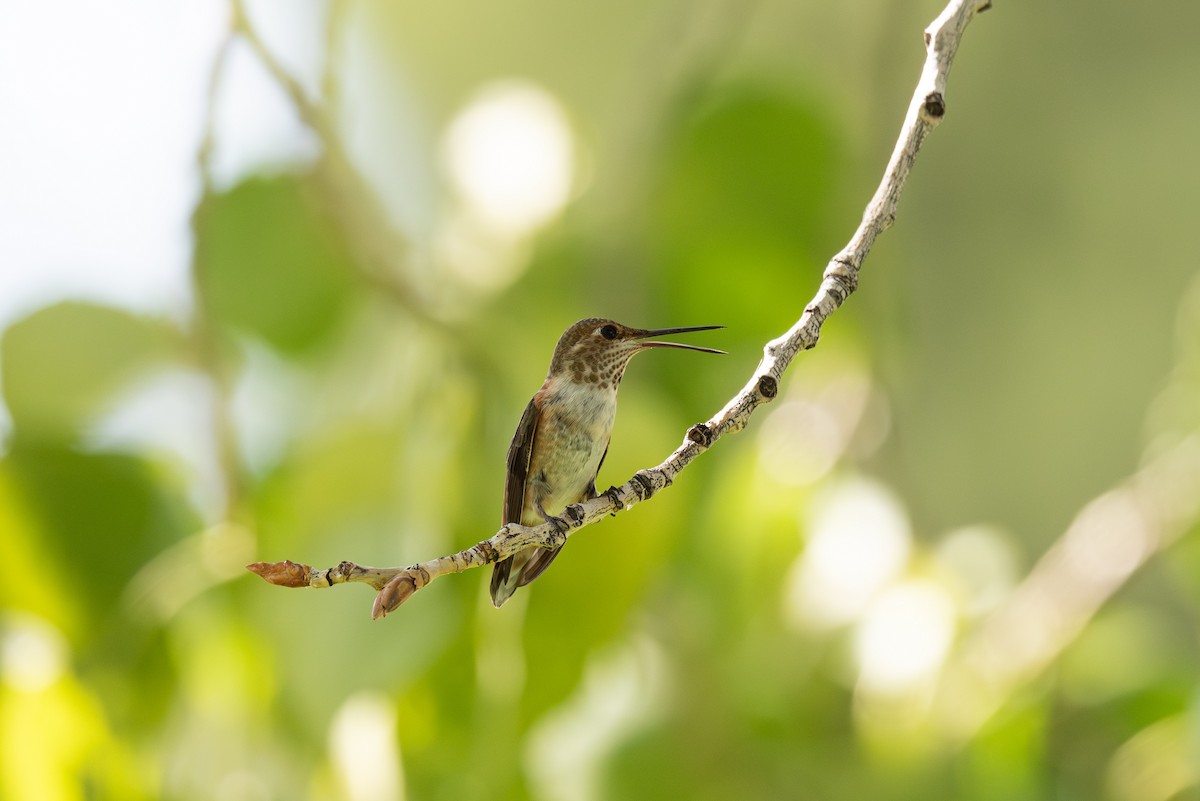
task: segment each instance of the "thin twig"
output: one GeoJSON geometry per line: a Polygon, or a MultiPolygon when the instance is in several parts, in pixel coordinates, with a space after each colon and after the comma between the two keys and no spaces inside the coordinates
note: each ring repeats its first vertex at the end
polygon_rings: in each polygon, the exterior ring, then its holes
{"type": "Polygon", "coordinates": [[[316,175],[327,214],[344,231],[344,239],[355,251],[351,264],[359,278],[404,309],[408,314],[430,327],[447,331],[446,323],[432,312],[430,303],[410,280],[408,260],[410,251],[406,238],[396,231],[378,198],[349,158],[334,119],[326,108],[336,97],[336,68],[345,14],[344,3],[337,2],[330,10],[329,50],[322,80],[322,91],[329,93],[323,103],[311,98],[301,83],[292,76],[266,45],[248,18],[242,0],[231,0],[233,28],[248,45],[289,99],[300,118],[320,140],[323,151],[316,175]]]}
{"type": "Polygon", "coordinates": [[[270,582],[290,586],[325,586],[342,581],[362,581],[371,584],[387,573],[393,572],[375,600],[371,616],[378,618],[394,610],[418,590],[440,576],[490,564],[531,546],[556,547],[575,531],[648,499],[670,485],[688,464],[724,436],[742,430],[757,407],[772,400],[777,395],[780,378],[798,352],[816,347],[823,322],[844,303],[857,286],[859,271],[877,236],[893,224],[901,191],[926,136],[943,118],[946,105],[946,79],[963,33],[976,14],[990,7],[990,0],[952,0],[925,31],[926,61],[898,140],[880,184],[850,242],[827,265],[820,288],[791,329],[764,347],[764,356],[745,387],[708,421],[690,428],[682,444],[658,466],[638,471],[630,480],[587,501],[567,507],[562,516],[568,525],[565,532],[548,523],[535,527],[507,524],[494,535],[463,551],[404,568],[370,569],[347,563],[323,572],[291,563],[257,563],[249,568],[270,582]],[[336,572],[339,579],[324,578],[336,572]]]}
{"type": "Polygon", "coordinates": [[[242,505],[243,482],[231,405],[233,381],[219,354],[219,345],[207,307],[207,295],[203,288],[201,251],[205,240],[200,234],[204,219],[210,209],[215,192],[213,185],[212,160],[216,144],[216,108],[222,80],[232,46],[232,32],[228,32],[214,55],[207,85],[202,138],[196,154],[196,168],[201,182],[201,192],[191,217],[194,248],[190,270],[195,308],[190,321],[190,336],[199,365],[213,385],[212,409],[216,454],[221,476],[224,508],[222,517],[226,519],[242,518],[246,512],[242,505]]]}

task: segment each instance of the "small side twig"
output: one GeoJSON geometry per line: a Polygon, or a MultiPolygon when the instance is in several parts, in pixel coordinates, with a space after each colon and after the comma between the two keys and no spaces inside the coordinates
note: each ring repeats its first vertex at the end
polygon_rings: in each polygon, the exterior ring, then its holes
{"type": "MultiPolygon", "coordinates": [[[[947,77],[963,33],[976,14],[990,7],[990,0],[952,0],[925,31],[926,60],[895,147],[881,181],[848,245],[827,264],[821,285],[797,322],[783,335],[765,344],[763,357],[745,387],[708,421],[690,429],[682,444],[658,466],[639,471],[626,482],[582,503],[573,505],[564,512],[565,531],[549,523],[531,528],[509,523],[494,535],[463,551],[404,568],[372,569],[345,563],[328,571],[315,571],[308,566],[289,563],[258,563],[250,568],[270,582],[290,586],[330,586],[337,578],[321,584],[322,576],[341,570],[337,575],[371,570],[373,579],[395,570],[375,599],[372,618],[382,617],[440,576],[490,564],[531,546],[554,547],[575,531],[650,498],[669,485],[685,467],[724,436],[744,429],[756,408],[776,398],[780,378],[798,352],[816,347],[823,322],[836,311],[857,287],[859,271],[877,236],[894,223],[900,194],[925,137],[945,116],[947,77]]],[[[368,578],[348,578],[340,580],[372,583],[368,578]]]]}
{"type": "Polygon", "coordinates": [[[404,571],[400,568],[377,568],[359,565],[345,560],[334,567],[316,571],[310,566],[286,561],[271,563],[260,562],[247,565],[248,569],[272,584],[288,587],[326,587],[349,582],[365,583],[381,591],[397,574],[404,571]]]}

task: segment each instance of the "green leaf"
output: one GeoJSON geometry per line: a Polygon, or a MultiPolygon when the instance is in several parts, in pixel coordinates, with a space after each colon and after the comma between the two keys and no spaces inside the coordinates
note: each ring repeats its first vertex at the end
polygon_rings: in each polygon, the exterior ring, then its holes
{"type": "Polygon", "coordinates": [[[168,323],[141,317],[119,309],[79,302],[63,302],[40,310],[7,328],[0,342],[0,374],[3,380],[3,393],[17,433],[42,438],[69,438],[104,410],[115,394],[132,380],[168,360],[179,348],[179,336],[168,323]]]}
{"type": "Polygon", "coordinates": [[[794,319],[795,293],[811,290],[815,276],[840,244],[829,222],[840,169],[835,126],[822,105],[793,91],[758,84],[731,87],[695,108],[686,109],[665,143],[663,166],[650,201],[647,230],[657,292],[666,306],[679,311],[677,317],[716,319],[729,326],[750,330],[764,322],[794,319]],[[764,285],[777,290],[763,294],[764,285]]]}
{"type": "Polygon", "coordinates": [[[199,525],[180,488],[149,460],[125,454],[90,454],[59,445],[32,444],[19,439],[0,463],[0,477],[4,477],[37,534],[37,555],[49,561],[45,564],[8,566],[17,571],[33,571],[73,608],[85,610],[92,619],[121,613],[117,601],[132,576],[154,555],[199,525]]]}
{"type": "Polygon", "coordinates": [[[290,175],[250,180],[205,201],[198,219],[197,265],[200,287],[207,312],[222,323],[257,335],[281,351],[297,354],[309,349],[329,335],[344,318],[355,288],[350,259],[341,242],[306,196],[305,177],[290,175]]]}

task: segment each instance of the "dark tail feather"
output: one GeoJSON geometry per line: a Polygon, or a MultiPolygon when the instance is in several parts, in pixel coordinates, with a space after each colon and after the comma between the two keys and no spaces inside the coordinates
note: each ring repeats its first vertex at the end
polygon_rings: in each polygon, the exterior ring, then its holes
{"type": "Polygon", "coordinates": [[[513,594],[519,585],[518,581],[519,576],[510,577],[514,557],[509,557],[499,562],[495,563],[491,580],[490,591],[493,605],[498,608],[513,594]]]}
{"type": "Polygon", "coordinates": [[[519,574],[517,586],[525,586],[533,581],[545,571],[561,551],[561,547],[551,549],[537,548],[523,567],[519,574]]]}
{"type": "Polygon", "coordinates": [[[552,549],[538,548],[504,559],[494,565],[490,588],[493,605],[499,609],[517,589],[532,582],[546,570],[561,551],[561,547],[552,549]]]}

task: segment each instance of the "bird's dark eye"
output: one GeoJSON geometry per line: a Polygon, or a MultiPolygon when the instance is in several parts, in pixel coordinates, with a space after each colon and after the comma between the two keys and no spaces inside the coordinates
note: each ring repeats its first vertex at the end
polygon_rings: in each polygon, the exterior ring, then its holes
{"type": "Polygon", "coordinates": [[[617,330],[615,326],[611,324],[608,324],[599,329],[599,333],[607,340],[612,340],[616,338],[617,334],[617,330]]]}

